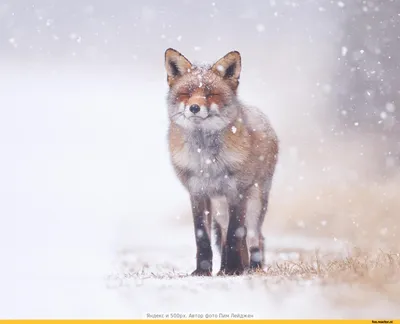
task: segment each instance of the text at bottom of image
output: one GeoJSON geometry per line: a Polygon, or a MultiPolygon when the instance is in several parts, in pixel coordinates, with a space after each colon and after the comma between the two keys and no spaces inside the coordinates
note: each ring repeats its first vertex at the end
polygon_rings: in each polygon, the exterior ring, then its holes
{"type": "Polygon", "coordinates": [[[247,319],[254,318],[254,314],[238,313],[146,313],[146,318],[151,319],[224,319],[222,318],[229,319],[235,318],[240,319],[247,319]]]}

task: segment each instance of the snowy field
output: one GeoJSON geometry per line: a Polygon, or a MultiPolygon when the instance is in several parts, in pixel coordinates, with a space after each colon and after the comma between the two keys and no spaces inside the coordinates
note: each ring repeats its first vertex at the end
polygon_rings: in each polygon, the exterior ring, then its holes
{"type": "MultiPolygon", "coordinates": [[[[164,101],[166,90],[164,75],[150,75],[142,82],[121,71],[99,71],[76,67],[17,65],[2,66],[0,81],[0,145],[2,155],[0,173],[0,247],[2,262],[0,273],[0,317],[71,318],[145,318],[147,313],[228,313],[250,314],[256,318],[395,318],[400,316],[397,300],[362,284],[326,283],[315,275],[307,279],[281,275],[228,278],[192,278],[187,276],[195,266],[195,246],[187,196],[174,176],[168,160],[166,141],[167,116],[164,101]]],[[[293,175],[281,166],[277,174],[271,209],[271,222],[267,220],[267,264],[283,262],[300,254],[316,251],[345,253],[346,242],[328,235],[307,236],[307,231],[283,231],[278,220],[287,217],[285,208],[292,196],[278,194],[285,191],[288,179],[293,175]]],[[[271,109],[271,118],[282,130],[285,112],[275,112],[271,109]]],[[[293,221],[302,230],[307,224],[307,220],[293,221]]],[[[290,155],[283,153],[282,164],[290,163],[290,155]]],[[[243,93],[259,101],[246,86],[243,93]]],[[[214,271],[218,269],[218,258],[216,254],[214,271]]]]}

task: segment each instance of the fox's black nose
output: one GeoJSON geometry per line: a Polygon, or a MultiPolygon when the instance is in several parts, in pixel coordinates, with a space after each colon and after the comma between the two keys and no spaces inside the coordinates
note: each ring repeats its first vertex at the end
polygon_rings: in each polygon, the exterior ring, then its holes
{"type": "Polygon", "coordinates": [[[189,109],[193,114],[195,114],[199,112],[200,110],[200,106],[196,104],[194,104],[190,106],[189,109]]]}

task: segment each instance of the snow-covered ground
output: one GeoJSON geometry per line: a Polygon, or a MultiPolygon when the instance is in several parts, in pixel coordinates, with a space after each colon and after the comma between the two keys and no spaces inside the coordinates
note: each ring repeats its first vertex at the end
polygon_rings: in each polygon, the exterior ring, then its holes
{"type": "MultiPolygon", "coordinates": [[[[360,287],[321,285],[318,280],[293,281],[270,277],[210,278],[192,278],[186,276],[195,266],[194,241],[187,196],[174,176],[168,160],[166,141],[167,117],[164,98],[167,89],[164,74],[153,74],[140,81],[125,73],[63,67],[3,66],[0,78],[0,145],[1,155],[0,166],[0,317],[70,318],[145,317],[147,313],[238,313],[251,314],[256,318],[399,317],[399,308],[378,295],[365,301],[357,298],[364,293],[360,287]],[[339,303],[352,295],[358,303],[339,303]]],[[[326,240],[274,234],[273,229],[267,239],[268,262],[282,260],[286,256],[274,252],[281,249],[312,251],[317,248],[329,251],[344,248],[340,241],[326,240]]],[[[285,119],[285,112],[269,109],[270,118],[278,124],[285,119]]],[[[285,173],[276,176],[277,187],[289,175],[285,173]]]]}

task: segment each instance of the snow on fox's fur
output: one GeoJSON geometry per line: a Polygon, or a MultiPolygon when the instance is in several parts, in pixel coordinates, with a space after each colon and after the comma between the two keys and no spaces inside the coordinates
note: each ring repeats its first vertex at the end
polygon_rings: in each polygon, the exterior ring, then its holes
{"type": "Polygon", "coordinates": [[[262,270],[264,258],[264,240],[261,230],[268,203],[268,199],[279,150],[277,136],[265,115],[256,108],[243,105],[237,96],[241,67],[241,57],[237,51],[230,52],[211,66],[194,65],[180,53],[170,48],[165,53],[165,64],[169,89],[167,101],[170,124],[168,133],[170,156],[176,175],[190,194],[195,231],[197,250],[197,267],[192,275],[211,275],[212,269],[211,225],[213,219],[218,247],[222,255],[220,274],[241,274],[245,269],[262,270]]]}

